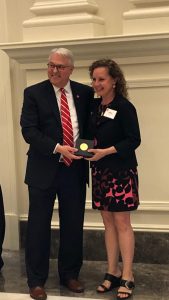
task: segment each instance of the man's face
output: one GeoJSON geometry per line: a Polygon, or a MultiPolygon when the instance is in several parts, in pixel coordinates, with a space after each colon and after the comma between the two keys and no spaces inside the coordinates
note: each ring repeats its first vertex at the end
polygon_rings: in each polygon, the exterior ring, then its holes
{"type": "Polygon", "coordinates": [[[65,56],[55,53],[54,53],[50,56],[48,64],[48,77],[49,79],[52,84],[59,88],[64,87],[67,83],[72,72],[74,67],[71,64],[70,60],[65,56]]]}

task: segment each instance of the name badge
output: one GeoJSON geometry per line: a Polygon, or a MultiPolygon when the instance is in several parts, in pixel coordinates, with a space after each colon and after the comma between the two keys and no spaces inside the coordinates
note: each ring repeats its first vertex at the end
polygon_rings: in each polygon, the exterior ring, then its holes
{"type": "Polygon", "coordinates": [[[103,116],[109,118],[114,119],[116,115],[117,111],[109,108],[108,107],[105,111],[103,116]]]}

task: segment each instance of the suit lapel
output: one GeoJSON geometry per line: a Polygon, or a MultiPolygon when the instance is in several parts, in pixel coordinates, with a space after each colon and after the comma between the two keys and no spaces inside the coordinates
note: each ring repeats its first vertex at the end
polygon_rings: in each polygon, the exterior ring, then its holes
{"type": "Polygon", "coordinates": [[[76,110],[77,116],[79,127],[80,132],[81,132],[82,124],[82,120],[81,115],[82,117],[82,110],[81,112],[82,106],[80,103],[81,97],[81,91],[79,87],[79,85],[72,81],[70,81],[70,84],[72,92],[73,97],[76,110]]]}
{"type": "Polygon", "coordinates": [[[46,97],[48,100],[49,105],[50,105],[52,110],[56,117],[57,121],[59,121],[61,127],[61,122],[59,109],[57,101],[55,92],[53,87],[51,83],[50,82],[49,80],[47,83],[48,84],[48,88],[46,90],[46,97]]]}

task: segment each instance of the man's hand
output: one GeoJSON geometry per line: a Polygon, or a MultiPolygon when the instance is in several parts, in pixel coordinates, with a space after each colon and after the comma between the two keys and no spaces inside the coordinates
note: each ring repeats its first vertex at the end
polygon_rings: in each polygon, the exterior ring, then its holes
{"type": "Polygon", "coordinates": [[[57,152],[68,158],[74,160],[72,159],[78,160],[84,158],[81,156],[77,156],[74,154],[77,150],[78,152],[78,149],[67,145],[58,145],[57,148],[57,152]]]}

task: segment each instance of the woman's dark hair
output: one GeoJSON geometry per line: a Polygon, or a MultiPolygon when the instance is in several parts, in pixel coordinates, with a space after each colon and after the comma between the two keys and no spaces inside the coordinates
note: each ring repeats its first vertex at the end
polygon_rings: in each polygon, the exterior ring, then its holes
{"type": "Polygon", "coordinates": [[[107,68],[109,74],[112,78],[117,80],[115,89],[116,93],[117,94],[121,95],[127,98],[128,96],[126,81],[123,73],[118,64],[114,61],[110,59],[101,59],[96,61],[95,61],[91,64],[89,68],[90,77],[92,80],[93,74],[93,72],[96,68],[103,67],[107,68]]]}

